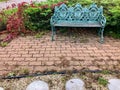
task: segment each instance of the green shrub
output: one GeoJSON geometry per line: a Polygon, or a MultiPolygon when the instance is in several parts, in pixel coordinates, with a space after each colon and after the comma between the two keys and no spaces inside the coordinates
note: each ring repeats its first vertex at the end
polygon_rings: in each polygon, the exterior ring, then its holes
{"type": "Polygon", "coordinates": [[[25,17],[26,15],[25,21],[25,25],[27,29],[34,31],[45,29],[51,28],[50,27],[50,23],[49,25],[51,14],[52,14],[52,10],[49,8],[42,8],[44,9],[40,8],[36,7],[38,8],[29,7],[31,8],[27,8],[25,11],[25,17]]]}
{"type": "Polygon", "coordinates": [[[4,2],[9,0],[0,0],[0,2],[4,2]]]}
{"type": "Polygon", "coordinates": [[[88,6],[93,3],[95,3],[99,6],[103,6],[104,10],[103,8],[104,11],[104,15],[106,16],[107,21],[105,29],[106,34],[112,35],[111,36],[116,38],[120,38],[120,4],[119,0],[110,0],[112,1],[108,0],[68,0],[68,3],[67,3],[70,7],[72,4],[72,6],[76,4],[77,3],[79,3],[84,6],[88,6]]]}
{"type": "Polygon", "coordinates": [[[6,29],[6,24],[2,22],[0,22],[0,31],[2,31],[6,29]]]}
{"type": "Polygon", "coordinates": [[[101,85],[106,86],[108,83],[108,81],[102,77],[99,77],[98,79],[98,83],[101,85]]]}
{"type": "Polygon", "coordinates": [[[107,3],[108,2],[104,3],[103,4],[103,5],[105,9],[105,15],[107,19],[107,23],[106,27],[105,31],[106,29],[106,34],[108,34],[113,37],[116,38],[120,38],[120,2],[117,0],[113,0],[115,1],[110,1],[107,3]]]}
{"type": "MultiPolygon", "coordinates": [[[[120,4],[119,0],[110,0],[112,1],[108,0],[47,0],[46,2],[36,3],[35,1],[33,5],[28,6],[28,8],[26,8],[24,12],[24,16],[25,20],[24,19],[25,25],[25,27],[30,30],[34,31],[46,29],[50,29],[50,19],[53,13],[53,10],[54,6],[59,5],[60,5],[61,2],[67,2],[65,3],[69,6],[72,6],[76,4],[77,3],[79,3],[84,6],[88,6],[93,3],[95,3],[99,6],[103,6],[104,14],[106,17],[107,21],[105,29],[106,35],[110,35],[117,38],[120,38],[120,27],[119,29],[120,25],[120,4]]],[[[12,14],[12,13],[18,11],[13,9],[11,10],[5,10],[4,13],[9,15],[12,14]]],[[[4,26],[6,24],[6,20],[7,18],[3,16],[1,18],[1,14],[0,13],[0,17],[2,20],[1,19],[2,23],[0,24],[4,26]]]]}
{"type": "Polygon", "coordinates": [[[17,11],[17,9],[15,8],[13,9],[9,9],[0,11],[0,31],[3,30],[7,29],[6,28],[7,21],[8,17],[17,11]]]}
{"type": "Polygon", "coordinates": [[[6,47],[8,44],[8,42],[0,42],[0,46],[2,47],[6,47]]]}
{"type": "Polygon", "coordinates": [[[26,28],[33,31],[37,31],[41,30],[50,29],[50,19],[53,13],[53,8],[57,5],[63,4],[61,3],[65,0],[47,0],[49,1],[39,3],[35,3],[31,6],[30,4],[30,7],[27,8],[24,13],[25,17],[25,24],[26,28]]]}

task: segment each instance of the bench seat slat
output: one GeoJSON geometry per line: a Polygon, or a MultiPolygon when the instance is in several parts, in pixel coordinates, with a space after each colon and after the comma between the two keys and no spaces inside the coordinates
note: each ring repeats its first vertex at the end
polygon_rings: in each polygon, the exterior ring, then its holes
{"type": "Polygon", "coordinates": [[[55,23],[54,26],[57,27],[102,27],[102,26],[99,22],[97,23],[86,23],[88,22],[84,23],[72,23],[68,22],[70,23],[60,22],[62,23],[55,23]]]}

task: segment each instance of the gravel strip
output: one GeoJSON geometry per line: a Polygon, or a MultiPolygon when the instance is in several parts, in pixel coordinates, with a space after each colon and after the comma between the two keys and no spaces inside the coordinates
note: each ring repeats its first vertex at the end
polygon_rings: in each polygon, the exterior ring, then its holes
{"type": "Polygon", "coordinates": [[[100,74],[96,73],[79,73],[77,74],[68,74],[60,75],[62,74],[56,75],[48,75],[42,76],[30,77],[18,79],[2,80],[0,80],[0,87],[2,87],[6,90],[25,90],[28,84],[29,85],[32,81],[37,80],[42,80],[48,83],[50,88],[50,90],[65,90],[65,84],[67,80],[74,78],[78,78],[82,79],[85,83],[86,90],[109,90],[106,88],[108,87],[101,84],[99,84],[99,82],[98,78],[101,77],[108,81],[110,79],[115,78],[119,78],[120,77],[116,77],[120,75],[112,74],[102,74],[98,73],[100,74]]]}

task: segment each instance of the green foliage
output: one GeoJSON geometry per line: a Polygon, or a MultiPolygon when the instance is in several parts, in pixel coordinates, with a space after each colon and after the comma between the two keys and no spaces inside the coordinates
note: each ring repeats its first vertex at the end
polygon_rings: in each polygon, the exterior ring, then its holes
{"type": "MultiPolygon", "coordinates": [[[[64,2],[65,0],[48,0],[44,2],[41,2],[41,3],[35,3],[37,6],[47,5],[50,6],[54,4],[56,4],[60,2],[64,2]]],[[[66,0],[67,1],[67,0],[66,0]]]]}
{"type": "Polygon", "coordinates": [[[26,9],[24,13],[25,17],[26,17],[25,20],[25,24],[26,28],[33,31],[37,31],[47,29],[45,30],[50,29],[50,19],[53,13],[53,8],[56,6],[61,4],[64,0],[48,0],[45,2],[38,3],[34,2],[34,5],[33,3],[32,8],[31,6],[26,9]]]}
{"type": "Polygon", "coordinates": [[[84,6],[88,6],[93,3],[95,3],[99,6],[103,6],[104,10],[103,8],[104,11],[104,14],[107,20],[107,22],[105,30],[106,34],[112,35],[111,36],[116,38],[120,38],[120,4],[119,0],[68,0],[68,3],[67,3],[70,7],[72,4],[72,6],[76,4],[77,3],[79,3],[84,6]],[[111,32],[112,30],[112,34],[108,34],[111,32]]]}
{"type": "MultiPolygon", "coordinates": [[[[65,2],[68,6],[72,6],[76,4],[76,3],[80,3],[83,6],[87,6],[87,8],[90,4],[95,3],[99,6],[103,6],[104,14],[107,20],[106,28],[105,29],[106,35],[109,35],[116,38],[120,38],[120,4],[119,0],[47,0],[47,1],[39,3],[35,2],[34,2],[32,6],[30,5],[28,5],[28,7],[24,12],[24,17],[25,27],[30,30],[35,31],[37,31],[45,29],[50,29],[50,19],[52,15],[54,10],[53,10],[55,6],[59,4],[59,6],[61,2],[65,2]]],[[[3,26],[5,26],[7,18],[6,19],[6,15],[8,16],[12,14],[17,11],[16,7],[15,9],[4,10],[4,15],[1,15],[0,13],[0,21],[3,21],[0,24],[3,26]]]]}
{"type": "Polygon", "coordinates": [[[112,73],[108,70],[104,70],[100,73],[105,74],[109,74],[112,73]]]}
{"type": "Polygon", "coordinates": [[[112,32],[114,31],[109,31],[107,35],[114,37],[112,38],[120,39],[120,33],[116,33],[116,31],[112,32]]]}
{"type": "Polygon", "coordinates": [[[10,74],[9,72],[7,76],[10,77],[16,76],[17,75],[13,72],[10,72],[10,74]]]}
{"type": "Polygon", "coordinates": [[[40,32],[35,35],[36,38],[40,38],[44,35],[45,35],[46,32],[44,31],[42,31],[40,32]]]}
{"type": "Polygon", "coordinates": [[[16,12],[18,10],[15,8],[13,9],[9,9],[5,10],[7,9],[0,11],[0,31],[3,30],[7,29],[6,28],[7,21],[9,16],[16,12]]]}
{"type": "Polygon", "coordinates": [[[25,68],[21,68],[18,73],[20,75],[28,75],[30,71],[28,70],[30,69],[25,68]]]}
{"type": "Polygon", "coordinates": [[[6,47],[8,44],[8,42],[0,42],[0,46],[2,47],[6,47]]]}
{"type": "Polygon", "coordinates": [[[68,6],[72,6],[78,3],[80,3],[82,5],[89,5],[93,3],[93,1],[91,0],[68,0],[68,6]]]}
{"type": "Polygon", "coordinates": [[[26,28],[30,30],[36,31],[39,30],[46,29],[50,28],[50,23],[49,25],[51,14],[52,14],[52,10],[50,8],[46,8],[42,9],[37,7],[38,8],[33,8],[31,7],[25,10],[25,14],[27,17],[25,23],[26,28]]]}
{"type": "Polygon", "coordinates": [[[0,0],[0,2],[7,1],[9,0],[0,0]]]}
{"type": "Polygon", "coordinates": [[[1,22],[0,23],[0,31],[7,29],[6,28],[6,27],[5,23],[1,22]]]}
{"type": "Polygon", "coordinates": [[[102,77],[99,77],[98,82],[100,85],[106,86],[108,83],[108,81],[102,77]]]}
{"type": "Polygon", "coordinates": [[[7,23],[6,22],[9,16],[16,12],[17,12],[17,8],[13,8],[11,9],[7,9],[0,11],[0,18],[3,23],[7,23]]]}

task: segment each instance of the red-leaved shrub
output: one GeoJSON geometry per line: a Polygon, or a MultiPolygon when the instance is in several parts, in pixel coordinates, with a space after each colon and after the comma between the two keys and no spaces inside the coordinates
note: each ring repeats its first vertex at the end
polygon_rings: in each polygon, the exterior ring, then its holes
{"type": "MultiPolygon", "coordinates": [[[[19,3],[18,6],[17,4],[18,8],[17,12],[9,16],[7,20],[7,30],[9,34],[8,35],[3,41],[6,42],[8,42],[14,38],[18,36],[16,35],[22,34],[20,33],[25,33],[26,32],[24,23],[24,19],[23,12],[27,3],[25,2],[21,2],[23,3],[19,3]]],[[[15,4],[12,4],[13,8],[15,7],[15,4]]]]}

